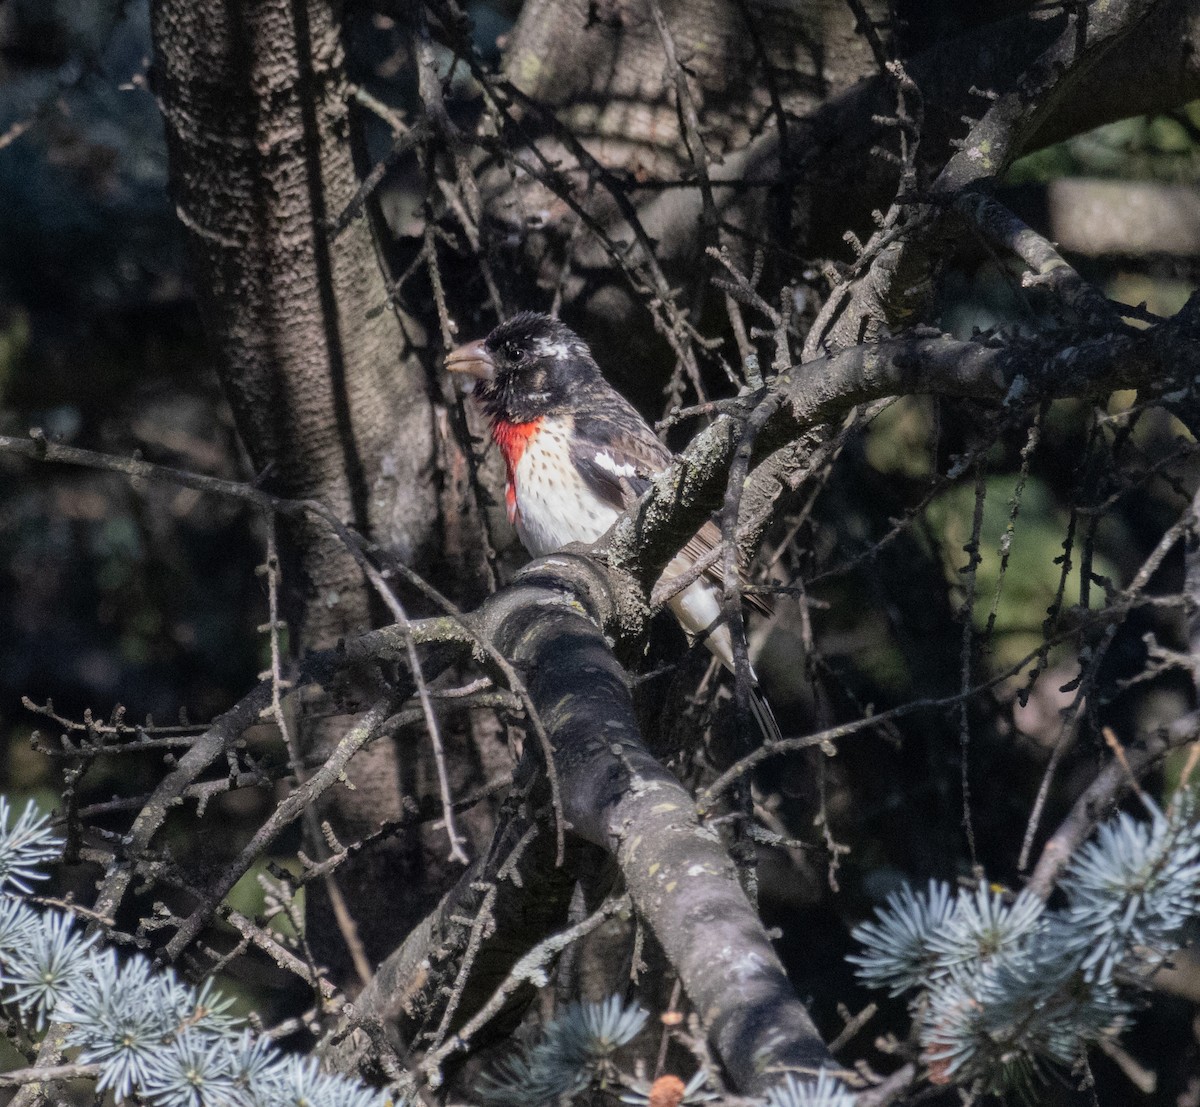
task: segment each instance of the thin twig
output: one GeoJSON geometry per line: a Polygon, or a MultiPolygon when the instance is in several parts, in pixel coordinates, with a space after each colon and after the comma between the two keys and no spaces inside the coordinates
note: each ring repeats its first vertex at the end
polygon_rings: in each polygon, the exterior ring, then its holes
{"type": "Polygon", "coordinates": [[[528,827],[497,871],[495,879],[483,887],[483,898],[471,924],[470,934],[460,961],[454,985],[451,989],[439,1024],[432,1038],[433,1048],[421,1065],[431,1084],[436,1087],[440,1082],[440,1060],[457,1047],[453,1043],[462,1039],[463,1031],[453,1037],[450,1044],[445,1043],[452,1019],[460,1003],[483,941],[490,935],[495,923],[493,908],[496,901],[500,882],[513,879],[522,855],[540,831],[535,821],[528,827]]]}
{"type": "MultiPolygon", "coordinates": [[[[1031,851],[1053,778],[1068,746],[1066,739],[1068,727],[1084,698],[1091,690],[1099,676],[1100,667],[1123,621],[1113,604],[1106,609],[1110,619],[1101,638],[1084,665],[1081,678],[1062,730],[1044,770],[1036,799],[1026,826],[1018,867],[1023,870],[1028,866],[1031,851]]],[[[1136,595],[1144,589],[1169,552],[1194,525],[1193,506],[1189,505],[1181,517],[1165,533],[1145,560],[1123,595],[1127,597],[1136,595]]]]}
{"type": "MultiPolygon", "coordinates": [[[[964,694],[960,691],[948,696],[909,701],[894,708],[822,730],[812,734],[764,744],[738,760],[699,793],[696,799],[697,808],[703,813],[711,809],[716,799],[739,778],[771,758],[816,746],[825,746],[843,738],[877,726],[885,726],[916,711],[956,708],[963,702],[964,694]]],[[[1020,672],[1036,658],[1040,646],[1008,666],[970,688],[966,695],[973,696],[1002,684],[1020,672]]],[[[1106,621],[1118,612],[1126,613],[1136,607],[1136,597],[1131,595],[1105,609],[1103,614],[1106,621]]]]}
{"type": "Polygon", "coordinates": [[[959,710],[960,784],[962,803],[961,823],[966,838],[972,869],[978,868],[978,862],[970,799],[969,767],[970,733],[969,707],[966,695],[972,684],[973,619],[978,577],[978,568],[982,561],[982,533],[987,489],[986,470],[981,462],[976,468],[975,497],[971,537],[964,548],[968,555],[968,563],[959,570],[966,577],[966,590],[959,612],[961,623],[960,664],[960,693],[963,697],[959,710]]]}
{"type": "Polygon", "coordinates": [[[307,984],[317,990],[323,999],[330,1000],[338,994],[336,987],[323,976],[315,975],[307,964],[290,951],[265,928],[257,925],[246,916],[232,909],[223,909],[219,912],[222,918],[237,930],[244,939],[266,953],[279,967],[296,975],[307,984]]]}
{"type": "MultiPolygon", "coordinates": [[[[47,441],[42,431],[31,431],[29,441],[0,435],[0,451],[15,453],[36,460],[56,462],[174,484],[237,499],[284,515],[311,514],[327,523],[355,558],[386,604],[398,603],[384,575],[396,572],[442,609],[503,675],[511,690],[519,696],[542,750],[556,814],[559,864],[564,850],[564,824],[560,786],[547,731],[527,690],[512,665],[468,624],[457,607],[407,565],[397,559],[390,560],[388,571],[376,570],[366,555],[367,542],[325,505],[315,500],[290,500],[268,494],[250,485],[206,476],[130,458],[122,458],[47,441]]],[[[191,765],[199,765],[201,748],[216,756],[207,745],[194,744],[184,759],[191,765]]],[[[263,684],[258,695],[269,696],[269,688],[263,684]]],[[[190,771],[201,772],[210,762],[190,771]]]]}
{"type": "Polygon", "coordinates": [[[699,185],[702,203],[701,227],[706,249],[719,247],[719,223],[709,171],[708,157],[701,131],[698,111],[688,83],[686,73],[678,56],[675,42],[658,0],[649,0],[650,9],[675,86],[677,111],[685,144],[699,185]]]}
{"type": "Polygon", "coordinates": [[[390,698],[383,698],[360,717],[338,743],[326,761],[308,781],[284,798],[206,893],[200,904],[182,924],[164,950],[164,957],[172,961],[199,933],[226,894],[281,832],[299,817],[317,798],[341,779],[346,766],[355,753],[375,737],[392,712],[394,706],[390,698]]]}
{"type": "Polygon", "coordinates": [[[1048,838],[1026,885],[1029,891],[1043,899],[1047,899],[1074,853],[1093,831],[1098,822],[1110,812],[1117,798],[1128,785],[1171,750],[1200,739],[1200,713],[1192,712],[1146,738],[1140,747],[1127,752],[1124,764],[1114,758],[1096,777],[1075,802],[1069,814],[1048,838]]]}
{"type": "MultiPolygon", "coordinates": [[[[264,515],[266,534],[266,571],[268,586],[268,628],[271,660],[269,673],[272,697],[270,711],[278,727],[288,755],[289,765],[298,786],[304,786],[306,776],[300,750],[285,713],[282,700],[285,683],[282,671],[282,653],[279,633],[283,626],[279,605],[280,568],[274,515],[268,511],[264,515]]],[[[328,873],[324,882],[336,923],[360,980],[364,985],[370,980],[372,969],[358,933],[357,925],[333,874],[328,873]]],[[[317,814],[314,808],[308,806],[303,813],[308,838],[319,851],[324,848],[317,814]]]]}
{"type": "Polygon", "coordinates": [[[595,930],[607,920],[630,908],[630,896],[623,894],[605,900],[597,910],[580,922],[541,941],[520,958],[485,1004],[463,1026],[458,1032],[433,1051],[422,1061],[421,1068],[427,1075],[432,1086],[440,1086],[440,1066],[451,1054],[466,1049],[472,1037],[505,1006],[510,996],[524,984],[544,980],[549,966],[565,948],[595,930]]]}
{"type": "Polygon", "coordinates": [[[72,1063],[68,1064],[40,1066],[36,1065],[15,1069],[0,1073],[0,1087],[19,1087],[24,1085],[58,1083],[80,1079],[93,1079],[99,1076],[102,1068],[99,1064],[72,1063]]]}

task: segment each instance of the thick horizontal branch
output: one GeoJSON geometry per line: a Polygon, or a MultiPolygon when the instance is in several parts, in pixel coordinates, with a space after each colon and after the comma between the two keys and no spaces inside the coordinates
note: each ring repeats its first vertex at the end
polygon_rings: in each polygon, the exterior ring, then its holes
{"type": "Polygon", "coordinates": [[[610,566],[630,573],[644,588],[653,582],[671,557],[722,502],[728,471],[738,444],[740,424],[758,404],[770,403],[774,409],[757,436],[757,457],[818,427],[838,421],[854,406],[894,395],[943,395],[996,403],[1098,395],[1117,389],[1153,389],[1161,394],[1190,387],[1200,368],[1200,296],[1194,296],[1177,315],[1148,330],[1116,329],[1100,334],[1066,330],[1032,338],[961,340],[921,333],[858,346],[795,366],[773,380],[766,390],[745,400],[739,412],[722,415],[695,439],[675,463],[656,478],[649,492],[615,524],[599,547],[610,566]]]}
{"type": "Polygon", "coordinates": [[[691,794],[647,750],[638,731],[626,676],[604,638],[605,608],[611,606],[607,581],[588,564],[562,555],[543,559],[522,577],[529,588],[511,589],[500,603],[493,642],[529,672],[528,687],[553,737],[567,820],[576,834],[615,853],[636,910],[651,927],[682,981],[736,1087],[745,1092],[763,1091],[783,1070],[810,1071],[831,1060],[808,1014],[796,998],[763,927],[740,886],[734,866],[716,833],[701,826],[691,794]],[[564,599],[559,589],[570,580],[573,592],[564,599]],[[535,587],[555,589],[538,600],[535,587]]]}
{"type": "MultiPolygon", "coordinates": [[[[370,631],[302,664],[301,681],[323,681],[332,671],[369,659],[407,660],[409,639],[433,654],[458,655],[483,643],[514,663],[547,730],[561,784],[563,810],[575,841],[601,848],[616,858],[638,914],[652,927],[702,1018],[734,1084],[742,1091],[760,1091],[780,1070],[809,1071],[829,1062],[828,1053],[787,978],[718,838],[700,823],[690,794],[648,753],[637,730],[625,676],[604,635],[635,631],[628,596],[643,587],[721,499],[739,437],[740,419],[724,416],[703,434],[607,538],[607,568],[593,558],[561,553],[534,563],[474,613],[370,631]]],[[[1200,366],[1200,298],[1194,298],[1178,316],[1146,331],[1120,330],[1097,336],[1064,332],[1036,339],[967,342],[920,334],[855,348],[787,370],[742,406],[741,417],[758,410],[760,456],[834,421],[858,404],[892,395],[932,393],[999,403],[1102,393],[1113,388],[1152,387],[1164,391],[1190,384],[1200,366]]],[[[200,738],[133,829],[143,847],[156,831],[167,806],[253,720],[264,702],[264,685],[200,738]]],[[[553,851],[532,850],[521,876],[504,884],[514,918],[545,899],[549,885],[568,886],[572,874],[553,865],[553,851]]],[[[516,934],[525,948],[511,947],[503,957],[489,958],[484,926],[472,965],[497,986],[517,958],[546,934],[497,924],[492,933],[516,934]]],[[[375,989],[393,1014],[396,997],[423,986],[385,966],[378,978],[395,986],[375,989]]],[[[455,1031],[491,994],[462,985],[455,1031]]],[[[498,848],[487,861],[498,880],[508,854],[498,848]]],[[[128,877],[105,889],[105,901],[119,903],[128,877]]],[[[406,963],[418,976],[430,966],[419,958],[406,963]]],[[[532,829],[528,810],[509,825],[532,829]]],[[[34,442],[31,450],[48,459],[51,446],[34,442]]],[[[537,759],[535,743],[528,743],[526,757],[537,759]]],[[[430,953],[440,941],[428,933],[430,953]]]]}
{"type": "MultiPolygon", "coordinates": [[[[736,1088],[759,1093],[784,1071],[808,1073],[833,1063],[807,1012],[795,995],[757,915],[742,890],[733,864],[715,832],[701,825],[691,794],[647,751],[636,726],[627,676],[604,637],[615,607],[608,575],[588,557],[560,554],[536,561],[471,616],[472,625],[520,670],[552,742],[565,814],[574,840],[592,844],[615,856],[636,911],[655,933],[701,1018],[736,1088]]],[[[389,980],[389,989],[372,985],[355,1004],[357,1017],[366,1021],[395,1014],[398,996],[411,1007],[425,986],[431,963],[407,949],[381,967],[377,980],[389,980]],[[402,960],[409,975],[395,971],[402,960]]],[[[552,867],[539,878],[526,871],[519,892],[527,910],[543,896],[542,883],[559,879],[552,867]]],[[[512,941],[513,928],[496,924],[492,933],[512,941]]],[[[543,936],[523,928],[522,935],[531,946],[543,936]]],[[[428,954],[438,949],[437,933],[428,932],[428,954]]],[[[479,872],[461,884],[479,888],[479,872]]]]}
{"type": "MultiPolygon", "coordinates": [[[[1190,383],[1200,367],[1200,299],[1194,298],[1176,317],[1145,331],[1125,330],[1090,338],[1063,332],[1049,338],[967,342],[917,335],[855,348],[790,369],[771,382],[769,404],[759,395],[742,404],[744,418],[757,402],[771,411],[758,436],[762,454],[836,420],[857,404],[891,395],[933,393],[997,402],[1093,394],[1119,387],[1153,387],[1165,392],[1190,383]]],[[[721,500],[741,420],[723,415],[694,442],[682,458],[657,479],[651,492],[609,533],[606,552],[610,573],[597,575],[594,564],[586,585],[573,585],[587,595],[597,623],[610,633],[641,637],[645,586],[721,500]]],[[[449,658],[486,641],[506,658],[540,648],[538,637],[528,646],[500,630],[508,603],[529,611],[525,596],[538,573],[549,573],[546,586],[561,595],[563,566],[584,564],[576,559],[556,558],[527,569],[522,588],[497,594],[475,616],[441,618],[412,624],[412,640],[449,658]]],[[[157,832],[168,808],[258,715],[267,694],[259,688],[200,737],[160,787],[132,829],[140,851],[157,832]]],[[[382,659],[408,662],[408,639],[402,629],[390,627],[351,638],[342,649],[310,657],[302,664],[301,681],[323,681],[332,671],[361,660],[382,659]]],[[[252,489],[151,466],[137,460],[113,459],[113,470],[239,496],[263,508],[325,512],[316,503],[286,504],[252,489]]],[[[614,800],[564,785],[564,805],[578,835],[611,849],[622,845],[607,822],[614,800]]],[[[4,439],[0,448],[44,460],[96,466],[96,455],[40,440],[4,439]]],[[[103,890],[102,899],[113,907],[120,902],[130,873],[115,872],[103,890]]],[[[643,752],[629,762],[651,779],[671,780],[643,752]]],[[[549,681],[551,666],[532,665],[535,679],[549,681]]],[[[558,759],[579,756],[573,745],[559,745],[558,759]]],[[[592,790],[606,777],[589,769],[585,775],[592,790]]],[[[551,729],[584,725],[572,717],[557,720],[551,729]]],[[[565,767],[576,781],[582,771],[572,762],[565,767]]],[[[608,768],[619,776],[627,767],[614,762],[608,768]]],[[[600,671],[614,663],[606,651],[600,671]]]]}

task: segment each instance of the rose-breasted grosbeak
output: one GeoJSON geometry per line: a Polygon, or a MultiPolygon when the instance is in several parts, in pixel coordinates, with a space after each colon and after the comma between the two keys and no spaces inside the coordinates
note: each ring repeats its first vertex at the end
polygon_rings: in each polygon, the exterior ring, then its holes
{"type": "MultiPolygon", "coordinates": [[[[542,313],[522,312],[493,330],[486,338],[460,346],[446,358],[446,369],[475,378],[472,393],[490,420],[492,437],[502,454],[507,471],[506,504],[524,547],[537,558],[574,542],[591,543],[603,535],[622,512],[645,491],[651,478],[672,463],[672,456],[632,405],[605,381],[586,344],[563,323],[542,313]]],[[[700,638],[728,670],[735,670],[730,631],[721,620],[721,569],[715,566],[668,601],[679,622],[691,638],[700,638]]],[[[718,528],[709,521],[664,569],[663,580],[679,576],[722,539],[718,528]]],[[[780,730],[754,679],[750,703],[766,739],[778,740],[780,730]]],[[[770,610],[759,597],[745,597],[766,613],[770,610]]]]}

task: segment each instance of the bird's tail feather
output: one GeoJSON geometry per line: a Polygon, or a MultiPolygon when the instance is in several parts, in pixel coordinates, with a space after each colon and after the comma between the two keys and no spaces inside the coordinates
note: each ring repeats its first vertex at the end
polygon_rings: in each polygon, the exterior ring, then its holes
{"type": "Polygon", "coordinates": [[[781,741],[783,737],[772,710],[759,685],[755,683],[749,688],[749,705],[763,736],[765,743],[770,744],[781,741]]]}

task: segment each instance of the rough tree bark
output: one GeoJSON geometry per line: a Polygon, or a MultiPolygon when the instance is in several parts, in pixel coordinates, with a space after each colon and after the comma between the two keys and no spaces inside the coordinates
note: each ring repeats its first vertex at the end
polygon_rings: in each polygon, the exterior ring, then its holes
{"type": "MultiPolygon", "coordinates": [[[[336,7],[322,0],[234,3],[161,0],[153,5],[154,83],[166,123],[173,198],[189,244],[198,298],[222,383],[232,405],[241,438],[264,487],[290,499],[316,499],[407,562],[425,569],[442,551],[435,460],[435,411],[422,361],[423,329],[414,319],[386,309],[388,294],[366,217],[359,216],[335,239],[328,227],[357,189],[349,136],[348,93],[336,7]]],[[[284,548],[286,608],[299,651],[326,647],[372,623],[371,593],[353,558],[329,528],[304,517],[288,528],[284,548]]],[[[353,837],[374,831],[380,818],[400,818],[401,778],[394,747],[378,742],[351,765],[356,791],[339,790],[331,815],[339,832],[353,837]]],[[[352,873],[341,873],[369,948],[387,950],[401,934],[406,920],[376,897],[406,870],[395,842],[352,873]]],[[[320,940],[329,927],[313,926],[323,953],[332,958],[335,946],[320,940]]],[[[317,729],[306,728],[308,742],[318,741],[317,729]]]]}
{"type": "MultiPolygon", "coordinates": [[[[738,417],[726,416],[701,435],[608,535],[607,547],[588,557],[557,554],[534,563],[466,619],[473,630],[518,664],[551,738],[571,839],[597,845],[614,857],[635,905],[666,951],[739,1092],[761,1091],[784,1071],[809,1072],[830,1060],[819,1036],[791,991],[716,835],[698,823],[692,799],[646,750],[633,719],[626,679],[605,636],[632,650],[645,634],[645,592],[665,562],[719,501],[738,443],[738,417]]],[[[1177,316],[1151,330],[1087,339],[1070,333],[1000,346],[916,337],[851,350],[792,369],[775,380],[766,395],[746,399],[740,415],[763,414],[759,436],[769,481],[771,450],[841,418],[852,406],[891,395],[956,396],[1000,404],[1017,395],[1029,406],[1054,396],[1104,396],[1116,388],[1167,390],[1199,369],[1200,295],[1177,316]]],[[[523,953],[564,921],[563,873],[553,865],[553,819],[545,817],[536,848],[512,852],[535,825],[537,803],[525,796],[498,833],[491,850],[381,969],[359,998],[328,1055],[339,1069],[376,1072],[378,1037],[355,1028],[395,1022],[401,1029],[404,1057],[434,1044],[447,1058],[468,1044],[453,1037],[523,953]],[[498,893],[480,917],[481,898],[492,887],[498,893]],[[476,936],[469,922],[483,917],[486,924],[476,936]],[[444,1016],[449,995],[456,1004],[452,1018],[444,1016]]],[[[348,643],[350,655],[379,653],[389,631],[348,643]]],[[[566,873],[580,876],[568,851],[566,873]]]]}
{"type": "MultiPolygon", "coordinates": [[[[646,632],[644,590],[663,560],[706,514],[738,454],[737,418],[725,416],[693,444],[611,536],[606,558],[566,553],[539,560],[473,613],[363,633],[307,661],[297,674],[302,684],[328,684],[340,671],[364,661],[404,662],[410,640],[425,652],[426,671],[436,674],[456,656],[487,654],[483,641],[519,664],[554,747],[564,812],[577,847],[597,847],[615,857],[640,915],[657,934],[700,1012],[737,1088],[762,1089],[782,1070],[807,1072],[827,1055],[787,981],[715,835],[699,823],[689,794],[644,750],[631,715],[627,678],[616,657],[634,650],[646,632]]],[[[1200,345],[1200,295],[1176,316],[1145,330],[1096,335],[1071,330],[1001,343],[916,335],[853,350],[781,373],[764,393],[742,399],[737,416],[757,423],[762,448],[797,440],[858,404],[887,395],[942,395],[1035,407],[1055,396],[1102,397],[1119,388],[1138,388],[1148,399],[1196,378],[1200,345]]],[[[443,1009],[448,992],[465,998],[444,1044],[456,1049],[454,1029],[482,997],[469,978],[479,967],[494,981],[503,966],[477,945],[474,964],[450,947],[472,947],[464,931],[505,946],[509,964],[544,928],[530,934],[512,924],[545,913],[546,890],[578,872],[570,856],[563,871],[554,864],[554,819],[548,819],[535,839],[542,845],[520,877],[504,872],[515,840],[533,827],[538,798],[518,789],[517,801],[533,801],[502,830],[488,859],[462,883],[466,893],[481,874],[508,883],[488,914],[454,919],[453,908],[470,902],[463,896],[418,931],[360,999],[357,1015],[369,1022],[400,1010],[443,1009]],[[463,987],[448,987],[462,965],[463,987]]],[[[199,737],[159,791],[160,803],[144,817],[159,819],[207,767],[232,749],[271,694],[264,683],[199,737]]],[[[40,440],[5,440],[0,447],[47,460],[94,465],[96,455],[40,440]]],[[[363,1064],[370,1035],[348,1037],[338,1063],[347,1068],[363,1064]]],[[[174,480],[176,475],[138,461],[113,460],[109,467],[138,476],[174,480]]],[[[148,876],[157,861],[140,850],[133,862],[148,876]]],[[[537,752],[530,742],[525,767],[537,769],[537,752]]],[[[215,906],[189,932],[194,938],[215,906]]]]}
{"type": "MultiPolygon", "coordinates": [[[[566,922],[567,892],[576,879],[593,884],[598,867],[587,843],[614,857],[636,910],[653,932],[677,972],[736,1088],[747,1093],[764,1091],[786,1071],[807,1074],[834,1063],[802,1003],[797,999],[716,830],[701,825],[691,795],[647,750],[635,721],[628,679],[604,635],[620,626],[613,585],[604,569],[587,558],[559,555],[535,562],[471,616],[471,625],[519,668],[550,735],[562,791],[562,813],[570,830],[564,872],[555,863],[555,816],[543,811],[537,840],[510,862],[512,848],[535,826],[534,799],[546,800],[544,787],[501,830],[488,857],[464,877],[425,927],[383,965],[354,1007],[356,1020],[400,1022],[412,1050],[446,1044],[448,1057],[469,1046],[453,1034],[481,1006],[523,952],[566,922]],[[482,939],[461,990],[453,987],[463,947],[472,932],[463,921],[479,918],[481,888],[499,892],[486,909],[482,939]],[[434,1037],[449,993],[458,997],[452,1020],[434,1037]]],[[[362,1034],[343,1039],[332,1054],[340,1068],[361,1066],[369,1040],[362,1034]]]]}
{"type": "MultiPolygon", "coordinates": [[[[427,379],[418,355],[425,338],[417,322],[386,310],[387,291],[364,216],[333,240],[327,227],[358,187],[349,143],[348,96],[338,25],[330,3],[222,5],[162,0],[154,5],[155,84],[166,119],[175,206],[187,231],[201,308],[244,443],[266,487],[292,498],[316,498],[413,564],[427,561],[438,547],[438,505],[429,470],[433,460],[433,420],[427,379]]],[[[362,626],[369,618],[366,590],[354,560],[331,535],[304,531],[295,541],[304,575],[301,630],[304,645],[318,647],[362,626]]]]}

